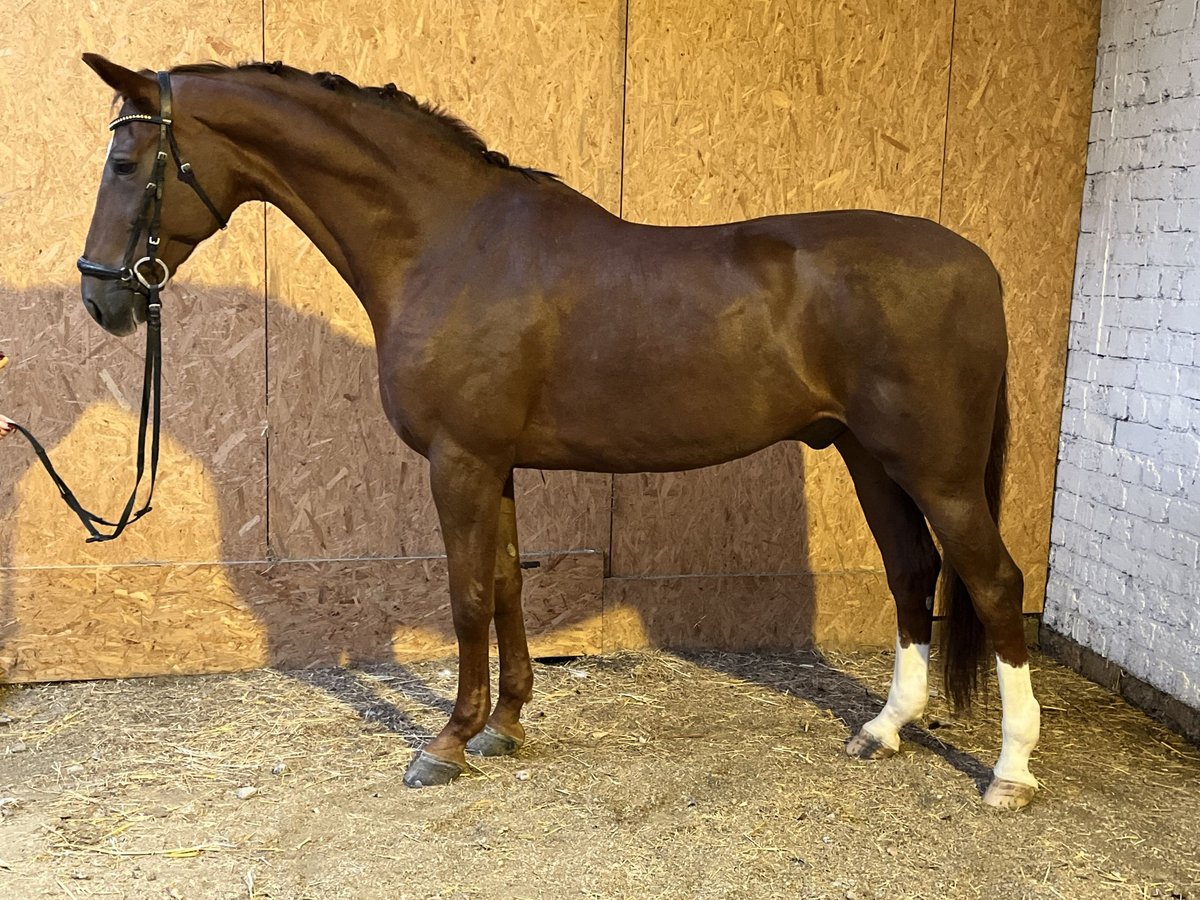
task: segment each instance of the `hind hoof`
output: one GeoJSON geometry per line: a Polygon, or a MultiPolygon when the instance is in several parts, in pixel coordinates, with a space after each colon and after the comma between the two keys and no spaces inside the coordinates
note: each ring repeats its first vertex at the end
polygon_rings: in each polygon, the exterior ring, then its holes
{"type": "Polygon", "coordinates": [[[1036,791],[1035,787],[1027,784],[1001,779],[993,779],[982,799],[985,804],[994,808],[1006,810],[1018,810],[1028,806],[1034,797],[1036,791]]]}
{"type": "Polygon", "coordinates": [[[896,750],[889,747],[864,730],[861,730],[845,744],[845,751],[848,756],[865,760],[873,760],[886,759],[895,755],[896,750]]]}
{"type": "Polygon", "coordinates": [[[494,757],[510,755],[516,752],[522,745],[522,741],[494,729],[489,725],[485,725],[484,729],[467,743],[467,751],[473,755],[485,757],[494,757]]]}
{"type": "Polygon", "coordinates": [[[465,771],[464,767],[454,762],[440,758],[424,751],[419,751],[410,763],[403,777],[406,786],[414,788],[447,785],[465,771]]]}

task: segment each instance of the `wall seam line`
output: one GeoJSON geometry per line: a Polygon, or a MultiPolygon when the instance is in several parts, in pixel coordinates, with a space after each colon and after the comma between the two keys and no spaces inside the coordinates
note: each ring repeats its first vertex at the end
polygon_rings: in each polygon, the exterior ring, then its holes
{"type": "MultiPolygon", "coordinates": [[[[270,407],[270,347],[269,338],[270,316],[270,303],[268,217],[268,205],[264,200],[261,204],[262,210],[262,264],[264,327],[263,349],[264,357],[264,419],[263,426],[264,448],[264,519],[265,553],[267,559],[274,559],[271,543],[271,524],[270,520],[271,506],[270,480],[271,440],[269,411],[270,407]]],[[[260,0],[260,61],[266,63],[266,0],[260,0]]]]}
{"type": "MultiPolygon", "coordinates": [[[[626,137],[628,117],[627,106],[629,74],[629,48],[630,8],[632,0],[624,0],[623,56],[620,149],[618,207],[618,217],[624,219],[626,151],[626,137]]],[[[612,577],[612,562],[614,554],[616,490],[616,481],[617,475],[610,475],[609,525],[608,546],[604,569],[604,578],[612,577]]],[[[602,610],[602,635],[603,633],[603,608],[602,610]]]]}
{"type": "Polygon", "coordinates": [[[946,173],[948,156],[953,74],[954,53],[957,19],[957,0],[953,0],[950,33],[944,127],[943,142],[943,154],[939,190],[937,222],[944,224],[943,219],[946,173]]]}

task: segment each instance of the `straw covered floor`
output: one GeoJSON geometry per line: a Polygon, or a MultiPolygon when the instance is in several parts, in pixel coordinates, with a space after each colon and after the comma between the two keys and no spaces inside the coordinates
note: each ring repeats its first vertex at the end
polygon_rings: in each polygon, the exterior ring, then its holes
{"type": "Polygon", "coordinates": [[[0,897],[156,897],[219,898],[582,897],[1177,897],[1200,896],[1200,752],[1112,695],[1044,658],[1035,658],[1035,684],[1044,708],[1042,743],[1032,762],[1045,787],[1031,809],[1005,815],[981,806],[980,791],[999,747],[999,709],[994,689],[970,717],[951,718],[940,695],[894,760],[866,763],[843,756],[846,735],[879,708],[891,672],[890,654],[752,654],[631,652],[539,664],[527,720],[530,740],[516,758],[480,760],[473,775],[444,788],[406,790],[399,778],[410,755],[444,720],[455,685],[452,661],[353,670],[255,671],[236,675],[52,684],[0,690],[0,897]]]}

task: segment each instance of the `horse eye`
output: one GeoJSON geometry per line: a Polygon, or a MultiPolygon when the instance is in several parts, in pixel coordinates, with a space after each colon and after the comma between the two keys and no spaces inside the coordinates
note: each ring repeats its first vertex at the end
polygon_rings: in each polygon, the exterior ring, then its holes
{"type": "Polygon", "coordinates": [[[112,167],[115,174],[123,176],[131,175],[135,173],[137,169],[137,163],[132,161],[114,161],[112,167]]]}

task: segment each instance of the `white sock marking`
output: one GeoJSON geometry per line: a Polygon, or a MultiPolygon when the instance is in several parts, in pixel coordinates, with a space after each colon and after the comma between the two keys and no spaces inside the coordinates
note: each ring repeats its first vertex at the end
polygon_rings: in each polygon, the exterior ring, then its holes
{"type": "Polygon", "coordinates": [[[1028,767],[1029,756],[1038,742],[1040,731],[1040,707],[1033,695],[1028,664],[1012,666],[997,658],[997,672],[1002,705],[1002,749],[994,771],[995,778],[1034,786],[1038,784],[1028,767]]]}
{"type": "Polygon", "coordinates": [[[898,750],[900,745],[899,729],[923,714],[928,700],[928,671],[929,645],[913,643],[903,648],[897,636],[893,676],[886,704],[879,715],[864,725],[863,730],[892,750],[898,750]]]}

